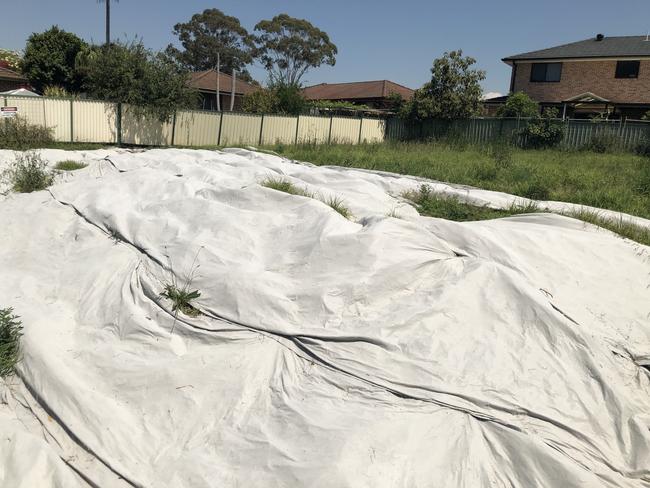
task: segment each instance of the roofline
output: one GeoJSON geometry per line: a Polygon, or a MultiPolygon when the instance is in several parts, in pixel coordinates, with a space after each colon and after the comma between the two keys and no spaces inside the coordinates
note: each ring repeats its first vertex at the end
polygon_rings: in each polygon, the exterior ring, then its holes
{"type": "Polygon", "coordinates": [[[573,56],[561,57],[544,57],[518,58],[502,58],[502,62],[503,62],[511,66],[518,62],[529,62],[533,61],[548,62],[571,61],[593,61],[616,60],[650,60],[650,55],[643,55],[637,56],[631,55],[609,56],[589,56],[577,57],[573,56]]]}
{"type": "Polygon", "coordinates": [[[326,85],[338,85],[355,84],[364,83],[389,82],[393,84],[412,91],[415,91],[415,89],[408,87],[390,80],[384,79],[377,80],[368,80],[348,82],[343,82],[329,83],[325,82],[317,84],[304,87],[303,90],[310,88],[326,85]]]}

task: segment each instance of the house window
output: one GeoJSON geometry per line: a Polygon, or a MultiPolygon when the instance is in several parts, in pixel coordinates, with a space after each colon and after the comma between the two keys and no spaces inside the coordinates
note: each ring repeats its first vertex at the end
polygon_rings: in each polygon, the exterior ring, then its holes
{"type": "Polygon", "coordinates": [[[531,82],[559,82],[561,77],[562,63],[533,63],[531,71],[531,82]]]}
{"type": "Polygon", "coordinates": [[[618,61],[616,67],[616,71],[615,78],[638,78],[640,63],[640,61],[618,61]]]}

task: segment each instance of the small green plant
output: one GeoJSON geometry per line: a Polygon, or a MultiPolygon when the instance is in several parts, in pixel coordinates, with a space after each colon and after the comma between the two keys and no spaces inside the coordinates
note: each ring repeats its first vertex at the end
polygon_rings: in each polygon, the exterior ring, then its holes
{"type": "Polygon", "coordinates": [[[509,168],[512,164],[512,146],[509,141],[503,138],[500,138],[490,144],[488,151],[489,155],[498,168],[509,168]]]}
{"type": "Polygon", "coordinates": [[[66,160],[60,161],[54,166],[55,169],[65,171],[73,171],[87,167],[87,164],[76,161],[70,160],[66,160]]]}
{"type": "Polygon", "coordinates": [[[168,256],[171,276],[169,281],[163,284],[163,290],[160,294],[160,297],[168,299],[172,302],[172,312],[174,312],[174,323],[170,332],[173,333],[176,321],[177,315],[180,312],[190,317],[196,317],[202,314],[197,308],[193,306],[192,301],[200,297],[201,295],[200,291],[196,289],[192,290],[192,284],[199,266],[196,262],[199,254],[202,248],[199,248],[194,258],[189,272],[181,285],[176,277],[170,255],[168,256]]]}
{"type": "Polygon", "coordinates": [[[13,118],[0,121],[0,149],[8,149],[23,150],[40,147],[53,143],[52,130],[42,126],[30,124],[24,119],[20,117],[13,118]]]}
{"type": "Polygon", "coordinates": [[[270,177],[262,181],[261,185],[275,190],[294,195],[297,195],[312,198],[315,196],[310,192],[305,189],[301,189],[286,179],[273,177],[270,177]]]}
{"type": "Polygon", "coordinates": [[[197,290],[190,291],[187,286],[180,288],[176,285],[172,283],[166,283],[164,289],[160,296],[169,299],[172,303],[172,311],[175,312],[180,311],[188,316],[195,317],[201,314],[191,303],[194,300],[200,297],[201,293],[197,290]]]}
{"type": "Polygon", "coordinates": [[[17,316],[13,315],[13,308],[0,309],[0,377],[5,378],[12,374],[16,365],[20,359],[20,338],[22,335],[22,326],[17,316]]]}
{"type": "Polygon", "coordinates": [[[342,199],[336,196],[331,196],[322,201],[324,203],[333,209],[345,218],[351,220],[352,214],[348,207],[347,207],[342,199]]]}
{"type": "Polygon", "coordinates": [[[15,162],[11,164],[9,168],[3,172],[3,179],[6,180],[14,191],[22,193],[28,193],[45,189],[52,184],[55,174],[47,170],[47,164],[36,152],[27,152],[22,154],[17,153],[15,162]]]}

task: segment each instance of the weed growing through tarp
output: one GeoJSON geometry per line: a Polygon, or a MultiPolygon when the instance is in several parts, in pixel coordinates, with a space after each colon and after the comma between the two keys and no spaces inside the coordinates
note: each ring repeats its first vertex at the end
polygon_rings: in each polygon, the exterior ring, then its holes
{"type": "Polygon", "coordinates": [[[307,190],[308,189],[298,187],[286,179],[274,177],[269,177],[261,182],[262,186],[286,193],[319,200],[327,205],[347,219],[352,220],[352,214],[342,198],[336,196],[332,196],[325,198],[320,198],[315,194],[307,190]]]}
{"type": "Polygon", "coordinates": [[[16,365],[20,359],[20,338],[22,335],[22,326],[17,316],[13,315],[13,308],[7,308],[5,309],[0,309],[0,377],[5,378],[12,374],[16,365]]]}
{"type": "Polygon", "coordinates": [[[60,161],[54,166],[55,169],[63,171],[73,171],[84,168],[88,165],[81,162],[70,160],[66,160],[60,161]]]}
{"type": "Polygon", "coordinates": [[[21,193],[29,193],[45,189],[53,183],[55,174],[47,169],[47,164],[38,153],[30,151],[23,153],[16,153],[16,159],[2,174],[2,178],[9,183],[10,187],[15,191],[21,193]]]}
{"type": "Polygon", "coordinates": [[[170,271],[170,280],[163,284],[163,290],[160,294],[160,297],[170,300],[172,304],[172,312],[174,312],[174,321],[171,332],[173,333],[178,313],[180,312],[190,317],[196,317],[202,314],[197,308],[193,306],[192,302],[201,296],[200,291],[196,289],[192,290],[192,284],[196,276],[196,274],[200,266],[197,262],[198,257],[202,247],[197,252],[193,260],[188,273],[181,283],[177,280],[171,257],[167,255],[169,261],[170,271]]]}

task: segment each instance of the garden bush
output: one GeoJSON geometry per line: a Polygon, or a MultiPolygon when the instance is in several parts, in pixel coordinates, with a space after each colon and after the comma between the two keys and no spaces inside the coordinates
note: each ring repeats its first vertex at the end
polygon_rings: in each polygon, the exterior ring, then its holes
{"type": "Polygon", "coordinates": [[[564,129],[562,122],[557,119],[558,113],[557,109],[547,109],[541,117],[531,122],[524,128],[519,131],[522,138],[523,147],[527,149],[538,149],[551,148],[556,146],[562,141],[564,129]]]}
{"type": "Polygon", "coordinates": [[[46,162],[36,152],[25,152],[27,153],[17,154],[16,159],[3,174],[4,178],[15,192],[28,193],[45,189],[52,184],[55,174],[47,170],[46,162]]]}
{"type": "Polygon", "coordinates": [[[620,148],[620,138],[615,134],[608,132],[602,132],[602,131],[593,135],[590,141],[586,146],[586,149],[599,153],[603,153],[612,152],[620,148]]]}
{"type": "Polygon", "coordinates": [[[21,150],[40,147],[53,141],[52,130],[45,127],[28,123],[27,121],[20,117],[16,117],[10,119],[0,120],[0,149],[12,149],[21,150]]]}

